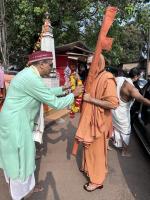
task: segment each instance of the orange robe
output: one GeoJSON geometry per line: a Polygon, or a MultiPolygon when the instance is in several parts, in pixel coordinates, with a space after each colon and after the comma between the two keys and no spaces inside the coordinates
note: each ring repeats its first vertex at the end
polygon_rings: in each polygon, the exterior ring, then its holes
{"type": "MultiPolygon", "coordinates": [[[[97,184],[103,184],[107,171],[107,139],[112,129],[112,121],[111,110],[101,108],[100,106],[96,106],[90,103],[86,103],[80,119],[79,126],[76,135],[76,139],[84,144],[84,152],[83,156],[82,169],[87,173],[89,177],[91,182],[97,184]]],[[[93,98],[110,102],[115,109],[118,105],[118,102],[115,79],[111,73],[103,71],[96,77],[94,82],[93,82],[90,94],[93,98]]]]}
{"type": "MultiPolygon", "coordinates": [[[[78,147],[78,143],[81,142],[84,144],[84,150],[83,163],[82,167],[84,171],[88,174],[91,182],[97,184],[103,184],[107,171],[107,137],[109,136],[112,129],[112,122],[111,111],[107,109],[104,109],[99,106],[95,106],[94,104],[84,102],[82,107],[81,118],[80,116],[79,126],[76,135],[72,153],[74,155],[76,155],[78,147]]],[[[114,108],[118,106],[118,101],[116,87],[116,83],[111,73],[105,72],[104,71],[105,66],[105,62],[104,58],[101,53],[103,49],[110,50],[112,45],[112,38],[108,38],[107,35],[109,29],[112,24],[116,14],[117,8],[109,6],[106,10],[106,12],[98,39],[97,46],[96,44],[96,49],[90,70],[88,75],[87,82],[85,89],[87,93],[90,93],[90,96],[97,99],[107,101],[111,103],[114,108]]]]}

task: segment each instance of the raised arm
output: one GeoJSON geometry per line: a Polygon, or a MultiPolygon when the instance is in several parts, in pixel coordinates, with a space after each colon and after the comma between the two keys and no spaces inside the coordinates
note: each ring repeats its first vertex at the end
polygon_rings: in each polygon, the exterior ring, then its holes
{"type": "Polygon", "coordinates": [[[42,103],[44,103],[48,105],[53,108],[58,109],[62,109],[66,107],[72,103],[73,103],[74,99],[74,97],[78,96],[82,91],[83,89],[80,87],[76,88],[76,90],[72,93],[70,93],[70,94],[60,98],[56,97],[55,93],[52,92],[56,89],[54,87],[52,90],[47,87],[40,78],[36,77],[32,77],[32,80],[30,77],[28,80],[28,86],[25,86],[25,90],[27,94],[31,96],[37,100],[42,103]]]}
{"type": "Polygon", "coordinates": [[[130,90],[130,94],[132,98],[133,98],[137,101],[143,103],[145,105],[150,106],[150,100],[146,98],[143,97],[138,90],[139,89],[137,89],[134,87],[133,86],[130,90]]]}

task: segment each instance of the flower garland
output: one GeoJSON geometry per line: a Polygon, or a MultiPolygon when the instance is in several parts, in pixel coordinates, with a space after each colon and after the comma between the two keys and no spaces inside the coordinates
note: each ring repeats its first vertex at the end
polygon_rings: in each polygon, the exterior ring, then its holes
{"type": "MultiPolygon", "coordinates": [[[[71,108],[70,114],[70,118],[74,118],[75,117],[75,113],[79,112],[80,110],[80,108],[82,100],[82,94],[83,96],[82,92],[78,97],[77,96],[72,104],[70,110],[71,108]]],[[[76,72],[74,72],[70,75],[69,80],[70,80],[71,90],[73,91],[75,90],[77,86],[82,86],[83,84],[76,72]]]]}

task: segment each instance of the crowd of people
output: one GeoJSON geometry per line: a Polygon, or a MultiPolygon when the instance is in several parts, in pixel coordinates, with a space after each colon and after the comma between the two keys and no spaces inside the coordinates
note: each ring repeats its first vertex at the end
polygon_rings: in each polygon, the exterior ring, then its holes
{"type": "MultiPolygon", "coordinates": [[[[51,70],[53,56],[51,52],[42,51],[38,51],[29,55],[28,67],[25,68],[15,76],[10,85],[6,97],[4,96],[5,100],[0,113],[0,168],[3,169],[6,180],[9,185],[11,196],[13,200],[21,200],[36,187],[34,174],[35,168],[35,144],[33,137],[34,122],[41,105],[43,103],[55,109],[62,109],[72,104],[75,97],[78,97],[83,91],[83,104],[78,127],[76,132],[75,139],[78,143],[81,142],[83,146],[83,151],[82,164],[80,171],[86,174],[89,178],[89,182],[83,186],[86,191],[91,192],[97,189],[102,189],[108,170],[107,159],[108,141],[111,139],[113,145],[118,148],[122,148],[122,156],[129,156],[128,147],[130,139],[131,131],[130,110],[134,100],[141,102],[150,107],[150,100],[143,97],[133,83],[140,78],[140,73],[138,68],[133,68],[130,72],[128,78],[124,77],[114,77],[112,73],[106,71],[105,66],[105,61],[104,56],[100,53],[98,65],[95,68],[90,92],[84,91],[84,90],[83,86],[77,86],[73,92],[69,90],[69,94],[64,91],[70,89],[70,85],[67,85],[55,88],[48,88],[43,81],[42,77],[49,74],[51,70]]],[[[86,86],[87,71],[81,66],[78,70],[79,75],[86,86]]],[[[2,72],[0,83],[0,89],[4,89],[3,80],[3,74],[2,72]]],[[[89,68],[92,61],[92,55],[88,59],[88,64],[89,68]]]]}

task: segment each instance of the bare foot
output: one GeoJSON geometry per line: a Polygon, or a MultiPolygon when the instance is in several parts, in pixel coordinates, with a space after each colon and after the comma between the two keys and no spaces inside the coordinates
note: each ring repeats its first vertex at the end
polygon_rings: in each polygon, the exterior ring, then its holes
{"type": "Polygon", "coordinates": [[[36,184],[33,190],[33,193],[42,192],[44,189],[41,185],[37,184],[36,184]]]}
{"type": "Polygon", "coordinates": [[[39,150],[39,152],[43,152],[44,151],[44,147],[41,147],[39,150]]]}
{"type": "Polygon", "coordinates": [[[107,150],[112,151],[113,150],[108,144],[107,150]]]}
{"type": "Polygon", "coordinates": [[[35,159],[37,160],[41,158],[41,155],[37,154],[36,153],[35,159]]]}
{"type": "Polygon", "coordinates": [[[131,157],[131,154],[130,153],[126,151],[122,151],[122,155],[121,153],[122,157],[131,157]]]}
{"type": "Polygon", "coordinates": [[[84,169],[80,168],[79,167],[79,171],[82,173],[84,173],[84,169]]]}

